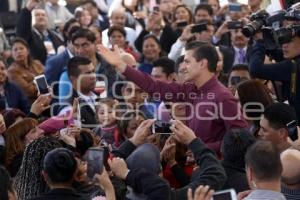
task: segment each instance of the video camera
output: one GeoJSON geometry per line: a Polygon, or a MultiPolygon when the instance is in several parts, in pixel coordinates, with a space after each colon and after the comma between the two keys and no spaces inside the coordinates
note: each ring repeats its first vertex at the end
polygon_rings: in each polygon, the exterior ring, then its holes
{"type": "Polygon", "coordinates": [[[291,41],[294,36],[300,36],[300,25],[294,25],[283,27],[283,23],[285,20],[292,21],[300,21],[300,9],[293,6],[286,11],[282,10],[278,11],[271,15],[266,12],[265,10],[261,10],[251,15],[250,19],[250,23],[249,23],[243,27],[242,32],[246,37],[253,37],[256,33],[261,31],[263,34],[263,38],[265,42],[265,46],[267,50],[274,50],[279,48],[283,44],[291,41]]]}

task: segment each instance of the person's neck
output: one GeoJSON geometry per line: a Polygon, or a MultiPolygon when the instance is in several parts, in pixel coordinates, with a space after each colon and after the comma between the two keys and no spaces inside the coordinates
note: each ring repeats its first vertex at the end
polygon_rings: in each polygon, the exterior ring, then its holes
{"type": "Polygon", "coordinates": [[[247,47],[247,45],[231,45],[234,47],[239,49],[243,49],[247,47]]]}
{"type": "Polygon", "coordinates": [[[291,146],[287,141],[285,142],[280,143],[277,145],[277,149],[278,148],[280,152],[282,152],[291,147],[291,146]]]}
{"type": "Polygon", "coordinates": [[[159,37],[161,32],[161,29],[154,29],[153,31],[152,29],[152,34],[153,34],[157,37],[159,37]]]}
{"type": "Polygon", "coordinates": [[[98,61],[95,53],[90,59],[93,64],[95,67],[96,69],[98,65],[98,61]]]}
{"type": "Polygon", "coordinates": [[[90,91],[80,91],[80,93],[86,96],[91,96],[92,94],[92,92],[90,91]]]}
{"type": "Polygon", "coordinates": [[[42,35],[46,30],[47,32],[47,27],[43,26],[34,25],[34,26],[42,35]]]}
{"type": "Polygon", "coordinates": [[[254,6],[250,8],[252,13],[255,13],[260,10],[260,5],[256,5],[258,6],[254,6]]]}
{"type": "Polygon", "coordinates": [[[203,75],[194,81],[194,83],[198,89],[199,88],[202,87],[205,83],[209,81],[214,75],[214,73],[208,73],[204,75],[203,75]]]}
{"type": "Polygon", "coordinates": [[[265,182],[261,181],[262,182],[256,182],[257,188],[255,189],[262,190],[268,190],[277,192],[281,192],[281,184],[280,180],[277,180],[273,181],[269,181],[265,182]]]}
{"type": "Polygon", "coordinates": [[[25,68],[29,68],[29,65],[28,60],[19,60],[21,61],[16,61],[17,64],[25,67],[25,68]]]}

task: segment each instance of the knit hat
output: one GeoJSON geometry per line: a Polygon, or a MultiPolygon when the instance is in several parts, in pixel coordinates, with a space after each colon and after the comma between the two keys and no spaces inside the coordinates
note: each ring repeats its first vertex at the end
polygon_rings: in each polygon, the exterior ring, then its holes
{"type": "Polygon", "coordinates": [[[158,174],[161,172],[160,157],[160,153],[158,149],[155,145],[146,143],[140,146],[126,159],[126,162],[130,170],[139,169],[143,168],[149,172],[156,174],[158,174]]]}
{"type": "Polygon", "coordinates": [[[62,183],[69,182],[72,178],[75,172],[77,167],[77,163],[73,154],[70,150],[63,148],[57,148],[53,150],[52,150],[46,154],[46,155],[43,162],[43,169],[48,175],[52,183],[62,183]]]}
{"type": "Polygon", "coordinates": [[[221,149],[224,160],[231,161],[229,162],[235,163],[242,167],[246,166],[245,165],[244,158],[248,148],[249,147],[255,142],[255,138],[254,137],[248,130],[244,129],[230,129],[224,136],[222,145],[221,149]]]}
{"type": "Polygon", "coordinates": [[[23,157],[22,163],[20,168],[15,178],[14,185],[18,195],[19,199],[25,200],[30,199],[39,195],[40,194],[45,192],[47,188],[47,185],[42,176],[43,162],[45,155],[50,151],[56,148],[62,147],[61,143],[57,139],[50,137],[43,137],[35,140],[26,147],[23,157]]]}

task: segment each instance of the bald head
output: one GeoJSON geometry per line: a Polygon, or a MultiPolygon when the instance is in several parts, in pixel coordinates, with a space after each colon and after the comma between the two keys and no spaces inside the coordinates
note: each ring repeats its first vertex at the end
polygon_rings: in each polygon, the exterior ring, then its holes
{"type": "Polygon", "coordinates": [[[288,185],[292,185],[300,182],[300,153],[298,150],[292,149],[288,149],[281,153],[281,160],[283,168],[282,177],[282,182],[288,185]]]}
{"type": "Polygon", "coordinates": [[[123,8],[118,8],[120,9],[113,10],[110,17],[111,23],[114,26],[118,26],[125,27],[126,20],[126,16],[125,11],[123,8]]]}

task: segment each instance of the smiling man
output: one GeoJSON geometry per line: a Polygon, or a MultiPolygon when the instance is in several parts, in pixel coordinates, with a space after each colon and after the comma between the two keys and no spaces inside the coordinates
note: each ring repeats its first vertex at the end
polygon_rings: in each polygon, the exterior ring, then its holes
{"type": "Polygon", "coordinates": [[[160,93],[162,101],[177,102],[185,102],[187,105],[187,124],[207,145],[218,153],[220,153],[220,148],[221,142],[226,131],[232,128],[246,128],[247,124],[241,114],[237,101],[233,96],[228,89],[223,86],[218,80],[215,74],[218,57],[217,51],[212,45],[195,42],[187,44],[183,67],[183,75],[185,84],[181,85],[174,82],[169,83],[161,81],[155,80],[146,74],[127,66],[121,59],[120,54],[117,50],[113,52],[103,47],[100,48],[101,55],[112,65],[116,67],[116,70],[125,75],[128,80],[132,81],[151,95],[160,93]]]}

